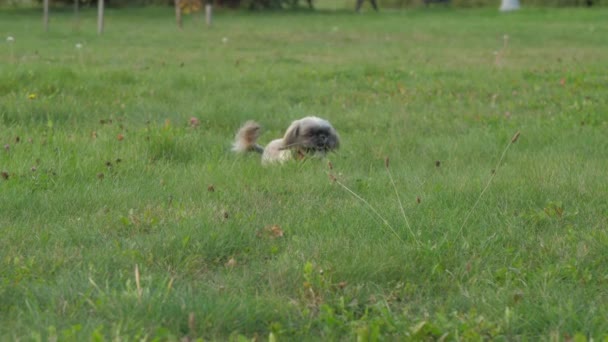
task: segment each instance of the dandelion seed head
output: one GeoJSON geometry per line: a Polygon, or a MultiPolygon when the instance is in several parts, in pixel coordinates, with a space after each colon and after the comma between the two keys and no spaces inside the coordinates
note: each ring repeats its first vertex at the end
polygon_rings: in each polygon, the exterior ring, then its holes
{"type": "Polygon", "coordinates": [[[8,43],[13,43],[15,40],[16,39],[12,36],[8,36],[6,40],[8,43]]]}

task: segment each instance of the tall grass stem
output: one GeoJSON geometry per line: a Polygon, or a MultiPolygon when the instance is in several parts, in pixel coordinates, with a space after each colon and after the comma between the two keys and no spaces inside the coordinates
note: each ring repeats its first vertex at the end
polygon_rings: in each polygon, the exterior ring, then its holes
{"type": "Polygon", "coordinates": [[[407,218],[404,207],[400,198],[398,191],[388,164],[388,157],[385,165],[386,170],[394,190],[401,210],[401,212],[407,227],[414,240],[417,244],[419,247],[421,244],[417,239],[412,229],[408,219],[407,218]]]}
{"type": "Polygon", "coordinates": [[[394,228],[388,221],[385,217],[384,217],[367,201],[349,188],[338,180],[332,175],[330,175],[330,178],[348,192],[367,206],[391,231],[401,242],[405,244],[405,241],[399,236],[394,228]]]}
{"type": "MultiPolygon", "coordinates": [[[[506,154],[509,149],[518,139],[520,135],[520,131],[517,131],[512,138],[503,151],[502,154],[485,186],[471,208],[467,213],[456,235],[457,236],[461,234],[464,228],[472,214],[481,200],[483,196],[490,186],[497,173],[500,166],[506,154]]],[[[447,235],[442,242],[442,244],[446,241],[447,235]]]]}

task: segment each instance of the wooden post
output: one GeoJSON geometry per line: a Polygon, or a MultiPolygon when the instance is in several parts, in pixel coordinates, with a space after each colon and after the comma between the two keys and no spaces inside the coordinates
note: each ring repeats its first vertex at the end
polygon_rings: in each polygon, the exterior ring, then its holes
{"type": "Polygon", "coordinates": [[[43,3],[43,23],[45,32],[48,32],[49,26],[49,0],[44,0],[43,3]]]}
{"type": "Polygon", "coordinates": [[[183,25],[182,24],[182,15],[181,11],[180,0],[176,0],[174,1],[175,7],[176,23],[178,27],[179,28],[181,29],[183,25]]]}
{"type": "Polygon", "coordinates": [[[80,25],[79,8],[79,4],[80,0],[74,0],[73,6],[74,16],[74,29],[78,30],[80,25]]]}
{"type": "Polygon", "coordinates": [[[104,0],[98,0],[98,30],[97,30],[99,35],[101,35],[103,33],[104,29],[104,0]]]}
{"type": "Polygon", "coordinates": [[[209,0],[207,0],[205,6],[205,14],[206,24],[207,26],[211,26],[212,22],[212,2],[209,0]]]}

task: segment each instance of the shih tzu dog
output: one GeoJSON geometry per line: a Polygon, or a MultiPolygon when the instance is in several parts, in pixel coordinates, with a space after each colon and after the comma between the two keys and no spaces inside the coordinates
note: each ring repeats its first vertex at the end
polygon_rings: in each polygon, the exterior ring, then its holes
{"type": "Polygon", "coordinates": [[[332,151],[338,148],[340,144],[339,136],[331,124],[326,120],[313,116],[309,116],[292,122],[284,134],[283,138],[273,140],[265,148],[257,143],[261,128],[260,125],[253,121],[246,122],[239,130],[236,135],[232,150],[239,153],[254,151],[262,154],[262,164],[277,163],[282,163],[293,158],[300,159],[309,156],[324,156],[327,152],[332,151]]]}

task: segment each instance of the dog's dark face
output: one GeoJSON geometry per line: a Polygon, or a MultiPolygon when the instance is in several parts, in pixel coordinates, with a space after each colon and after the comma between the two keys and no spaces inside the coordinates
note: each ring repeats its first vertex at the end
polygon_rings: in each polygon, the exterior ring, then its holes
{"type": "Polygon", "coordinates": [[[300,134],[302,139],[300,139],[302,148],[309,150],[312,152],[327,152],[336,149],[339,145],[339,141],[337,136],[331,127],[319,126],[313,126],[301,131],[300,134]]]}
{"type": "Polygon", "coordinates": [[[313,154],[318,152],[325,153],[339,148],[340,143],[338,134],[328,121],[315,117],[307,117],[300,120],[294,121],[287,131],[284,138],[284,148],[296,148],[307,153],[313,154]]]}

